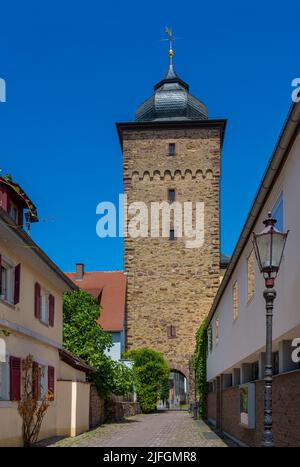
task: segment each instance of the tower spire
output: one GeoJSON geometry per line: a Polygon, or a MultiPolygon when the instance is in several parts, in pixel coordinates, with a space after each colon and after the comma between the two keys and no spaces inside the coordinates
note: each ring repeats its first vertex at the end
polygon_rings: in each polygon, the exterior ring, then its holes
{"type": "Polygon", "coordinates": [[[168,35],[169,45],[169,54],[170,66],[173,65],[173,58],[174,54],[172,46],[173,44],[173,33],[171,28],[166,27],[165,30],[166,34],[168,35]]]}

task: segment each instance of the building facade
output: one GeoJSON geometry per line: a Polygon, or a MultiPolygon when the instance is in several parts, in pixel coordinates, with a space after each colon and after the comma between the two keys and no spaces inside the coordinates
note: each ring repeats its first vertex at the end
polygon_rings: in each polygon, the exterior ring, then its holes
{"type": "Polygon", "coordinates": [[[274,304],[273,333],[273,429],[275,446],[300,446],[300,348],[297,355],[296,338],[300,344],[300,320],[298,295],[300,280],[300,252],[298,244],[300,236],[300,222],[296,212],[300,202],[299,180],[300,176],[300,103],[293,105],[246,222],[220,287],[209,315],[209,350],[207,362],[207,375],[210,387],[207,410],[208,419],[220,429],[245,444],[252,446],[260,445],[263,427],[264,381],[266,326],[265,302],[263,297],[264,281],[259,271],[252,245],[251,237],[252,231],[259,232],[264,228],[262,222],[270,211],[277,222],[276,227],[282,231],[290,230],[280,271],[275,283],[277,294],[274,304]]]}
{"type": "Polygon", "coordinates": [[[27,223],[38,220],[36,208],[18,184],[0,176],[0,392],[0,446],[22,446],[22,419],[18,412],[18,404],[23,395],[22,378],[22,362],[30,354],[33,359],[33,368],[39,368],[39,377],[33,386],[35,397],[40,400],[47,394],[51,394],[50,406],[43,421],[40,434],[40,439],[56,435],[74,435],[89,428],[89,394],[90,384],[86,382],[86,372],[91,370],[70,355],[66,364],[62,347],[62,333],[63,317],[62,313],[63,293],[77,288],[58,268],[33,241],[24,228],[24,210],[27,223]]]}
{"type": "Polygon", "coordinates": [[[91,272],[85,271],[83,263],[76,263],[76,272],[66,274],[77,286],[93,295],[99,301],[100,311],[98,322],[104,331],[112,335],[112,347],[105,353],[116,362],[122,360],[122,354],[125,350],[125,311],[126,285],[127,279],[122,271],[95,271],[91,272]]]}
{"type": "MultiPolygon", "coordinates": [[[[147,236],[133,238],[129,235],[125,236],[125,273],[127,277],[126,314],[126,349],[150,347],[163,353],[172,370],[181,372],[189,381],[190,377],[190,359],[194,351],[196,331],[203,318],[207,316],[218,287],[220,278],[220,238],[219,201],[221,151],[226,121],[209,119],[206,107],[197,99],[189,93],[189,87],[174,71],[172,60],[173,54],[171,49],[169,69],[163,80],[154,86],[154,94],[137,109],[135,122],[118,123],[117,127],[123,154],[123,167],[124,189],[128,206],[136,202],[143,202],[149,209],[147,236]],[[172,211],[175,203],[192,202],[195,215],[195,203],[204,203],[203,244],[195,248],[187,248],[187,236],[178,237],[174,218],[171,214],[170,228],[164,237],[161,231],[155,239],[151,234],[154,220],[149,217],[152,202],[166,202],[172,211]]],[[[131,227],[129,214],[127,227],[131,227]]]]}

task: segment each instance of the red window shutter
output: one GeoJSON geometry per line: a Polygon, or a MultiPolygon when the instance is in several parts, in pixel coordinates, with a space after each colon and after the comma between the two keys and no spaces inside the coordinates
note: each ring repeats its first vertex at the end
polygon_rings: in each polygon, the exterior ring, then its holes
{"type": "Polygon", "coordinates": [[[33,362],[32,367],[32,388],[33,398],[35,399],[39,399],[40,397],[40,374],[39,365],[37,362],[33,362]]]}
{"type": "Polygon", "coordinates": [[[2,266],[1,268],[2,264],[2,257],[0,254],[0,296],[2,293],[2,266]]]}
{"type": "Polygon", "coordinates": [[[55,303],[55,297],[53,295],[49,295],[49,326],[54,326],[54,321],[55,303]]]}
{"type": "Polygon", "coordinates": [[[15,268],[14,295],[14,303],[15,305],[19,303],[20,299],[20,287],[21,269],[21,264],[18,264],[15,268]]]}
{"type": "Polygon", "coordinates": [[[41,288],[39,284],[37,283],[35,283],[35,288],[34,307],[34,313],[36,318],[40,319],[40,315],[41,299],[41,288]]]}
{"type": "Polygon", "coordinates": [[[11,356],[10,359],[10,400],[13,401],[19,401],[21,398],[21,359],[16,357],[11,356]]]}
{"type": "Polygon", "coordinates": [[[55,371],[54,367],[50,366],[48,366],[48,392],[50,395],[50,400],[54,400],[55,378],[54,380],[55,373],[55,371]]]}

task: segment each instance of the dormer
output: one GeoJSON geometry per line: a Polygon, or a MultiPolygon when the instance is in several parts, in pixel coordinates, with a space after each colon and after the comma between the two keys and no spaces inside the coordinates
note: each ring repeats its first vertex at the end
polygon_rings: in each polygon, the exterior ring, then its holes
{"type": "Polygon", "coordinates": [[[7,176],[8,177],[0,177],[0,208],[4,210],[8,215],[13,222],[21,228],[24,229],[24,218],[29,231],[30,223],[38,221],[37,210],[33,203],[19,185],[11,180],[11,177],[7,176]]]}

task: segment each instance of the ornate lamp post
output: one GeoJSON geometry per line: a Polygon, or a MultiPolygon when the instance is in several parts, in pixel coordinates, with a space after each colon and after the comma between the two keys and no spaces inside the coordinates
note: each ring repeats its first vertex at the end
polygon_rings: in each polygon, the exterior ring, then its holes
{"type": "Polygon", "coordinates": [[[253,233],[253,244],[256,257],[260,271],[263,275],[265,280],[266,289],[263,294],[266,302],[266,354],[265,377],[264,406],[264,430],[261,447],[273,447],[272,420],[272,382],[273,378],[272,357],[272,331],[273,309],[273,304],[276,297],[276,292],[274,288],[275,280],[278,274],[288,233],[284,233],[280,232],[275,228],[276,220],[272,218],[272,214],[270,212],[267,219],[262,223],[266,226],[261,233],[257,234],[253,233]]]}

